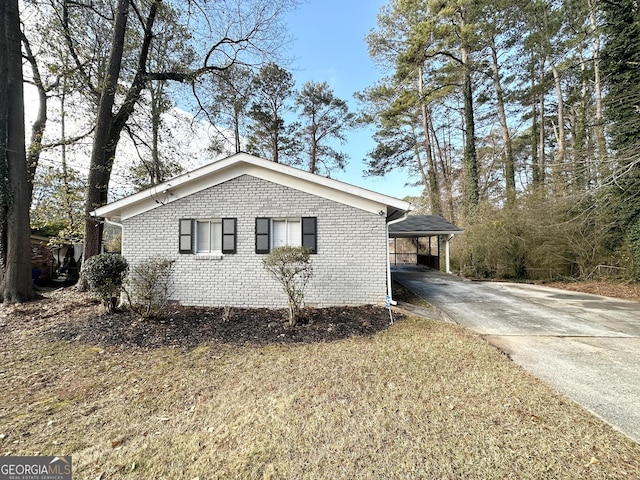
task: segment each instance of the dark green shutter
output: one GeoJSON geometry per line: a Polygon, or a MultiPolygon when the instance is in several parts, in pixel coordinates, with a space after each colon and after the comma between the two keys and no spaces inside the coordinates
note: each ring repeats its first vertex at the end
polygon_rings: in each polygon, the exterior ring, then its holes
{"type": "Polygon", "coordinates": [[[194,237],[193,230],[193,219],[179,219],[179,253],[184,254],[188,254],[193,253],[193,241],[194,237]]]}
{"type": "Polygon", "coordinates": [[[317,253],[317,217],[302,217],[302,246],[306,247],[310,249],[311,253],[317,253]]]}
{"type": "Polygon", "coordinates": [[[258,254],[266,254],[270,252],[270,218],[256,218],[255,227],[255,252],[258,254]]]}
{"type": "Polygon", "coordinates": [[[236,218],[222,218],[222,254],[235,254],[236,252],[237,239],[236,230],[236,218]]]}

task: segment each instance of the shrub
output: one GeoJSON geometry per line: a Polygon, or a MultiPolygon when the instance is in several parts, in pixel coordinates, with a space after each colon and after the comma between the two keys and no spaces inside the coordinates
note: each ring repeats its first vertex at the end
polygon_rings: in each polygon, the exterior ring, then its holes
{"type": "Polygon", "coordinates": [[[107,312],[111,313],[115,310],[121,288],[128,271],[128,263],[125,258],[118,254],[105,254],[107,253],[93,256],[86,260],[82,267],[83,276],[87,280],[90,290],[99,296],[107,312]]]}
{"type": "Polygon", "coordinates": [[[263,260],[263,265],[272,276],[274,278],[281,283],[283,289],[287,296],[289,307],[288,314],[289,324],[291,327],[295,326],[298,316],[303,304],[305,288],[312,275],[312,267],[311,263],[310,250],[305,247],[295,247],[287,246],[274,249],[263,260]]]}
{"type": "Polygon", "coordinates": [[[170,278],[175,260],[164,258],[149,258],[139,263],[132,267],[129,277],[123,288],[130,306],[133,311],[144,318],[159,318],[164,307],[167,305],[170,294],[170,278]]]}

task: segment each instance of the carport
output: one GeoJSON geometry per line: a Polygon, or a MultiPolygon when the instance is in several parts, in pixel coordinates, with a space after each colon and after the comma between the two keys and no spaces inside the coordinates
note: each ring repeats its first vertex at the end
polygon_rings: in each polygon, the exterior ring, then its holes
{"type": "Polygon", "coordinates": [[[412,215],[400,222],[389,224],[389,262],[394,265],[407,264],[424,265],[439,271],[440,265],[441,248],[444,244],[445,264],[445,271],[450,274],[449,243],[454,235],[463,233],[463,230],[440,216],[432,215],[412,215]],[[398,242],[398,239],[411,239],[412,243],[404,242],[398,242]],[[410,252],[408,246],[412,247],[410,252]]]}

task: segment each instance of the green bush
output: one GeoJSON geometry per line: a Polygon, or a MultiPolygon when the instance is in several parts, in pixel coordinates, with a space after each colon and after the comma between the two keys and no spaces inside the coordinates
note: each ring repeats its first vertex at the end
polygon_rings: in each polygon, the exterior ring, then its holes
{"type": "Polygon", "coordinates": [[[263,261],[263,265],[272,276],[274,278],[280,282],[287,297],[289,305],[288,315],[290,327],[295,326],[298,316],[303,304],[305,288],[312,275],[312,269],[310,251],[307,247],[295,247],[287,246],[273,249],[263,261]]]}
{"type": "Polygon", "coordinates": [[[82,273],[89,285],[90,290],[99,296],[107,312],[113,312],[116,307],[120,290],[128,272],[128,263],[125,258],[118,254],[105,254],[107,253],[93,256],[86,260],[82,267],[82,273]]]}
{"type": "Polygon", "coordinates": [[[170,278],[175,260],[171,260],[166,258],[149,258],[133,266],[126,283],[123,287],[129,304],[132,310],[143,318],[159,318],[164,307],[167,305],[170,294],[170,278]]]}

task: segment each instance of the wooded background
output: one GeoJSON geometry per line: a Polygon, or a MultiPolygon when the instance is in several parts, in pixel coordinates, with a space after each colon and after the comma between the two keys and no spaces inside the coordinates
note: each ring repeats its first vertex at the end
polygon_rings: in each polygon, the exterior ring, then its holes
{"type": "Polygon", "coordinates": [[[636,1],[569,0],[565,1],[396,1],[383,8],[376,27],[367,38],[371,57],[390,73],[386,78],[359,95],[367,107],[366,120],[375,123],[377,146],[369,158],[369,172],[380,175],[399,166],[410,166],[425,188],[424,211],[439,214],[465,228],[466,233],[454,242],[454,266],[464,273],[481,277],[550,278],[561,276],[584,278],[605,274],[637,279],[640,263],[640,216],[638,154],[640,107],[638,76],[640,65],[639,7],[636,1]]]}

